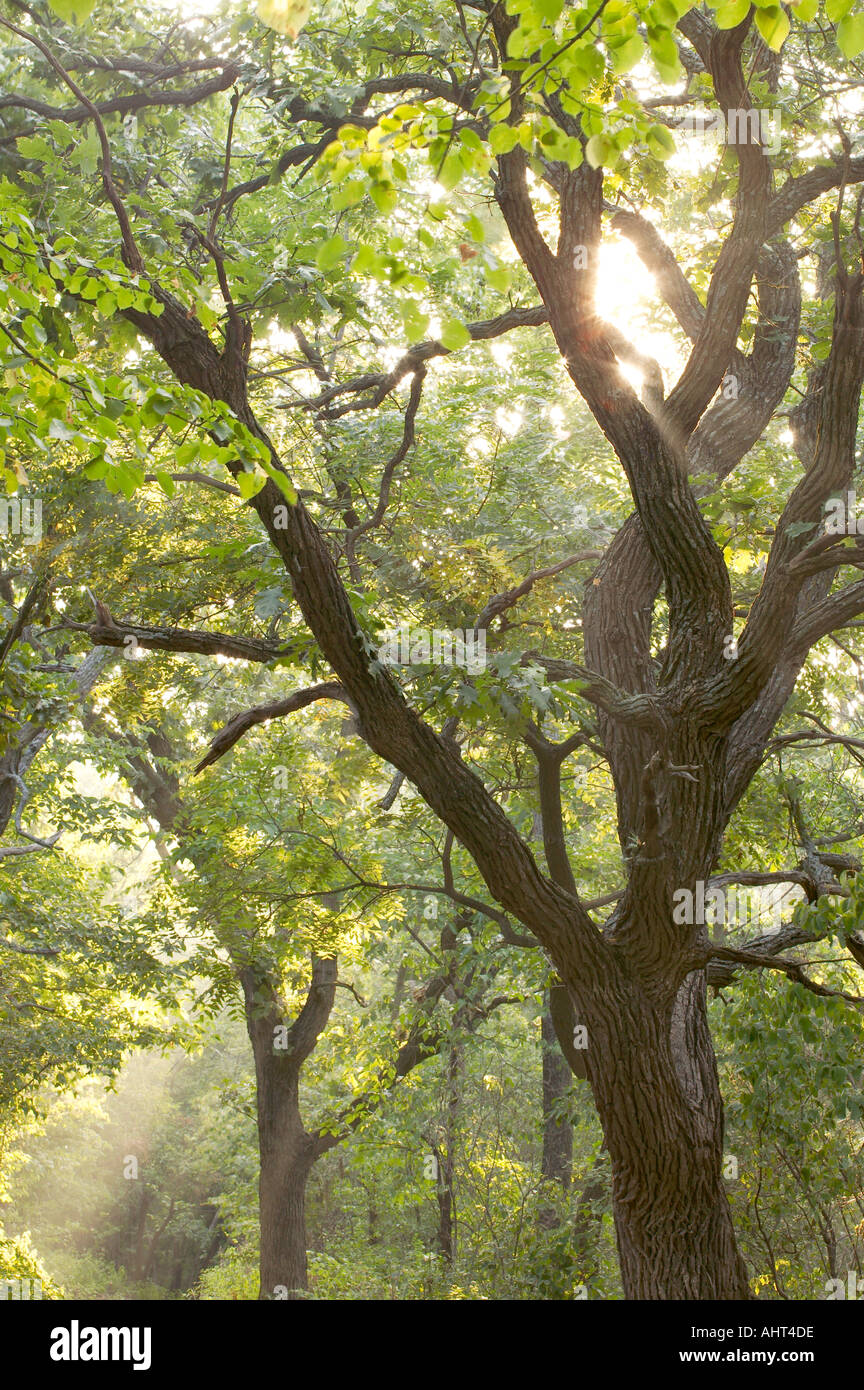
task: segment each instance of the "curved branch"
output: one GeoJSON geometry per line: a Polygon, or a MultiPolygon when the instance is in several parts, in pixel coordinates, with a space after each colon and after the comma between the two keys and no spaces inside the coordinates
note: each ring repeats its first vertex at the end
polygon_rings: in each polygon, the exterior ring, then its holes
{"type": "Polygon", "coordinates": [[[284,699],[257,706],[242,712],[232,718],[211,740],[208,753],[195,767],[192,775],[196,775],[225,755],[249,729],[275,718],[281,718],[322,699],[339,699],[349,704],[345,690],[336,682],[328,682],[299,691],[284,699]]]}
{"type": "Polygon", "coordinates": [[[550,682],[576,680],[584,683],[578,694],[618,722],[638,728],[660,732],[665,731],[666,721],[660,700],[653,694],[633,694],[623,691],[596,672],[570,661],[545,657],[533,651],[523,654],[521,665],[536,664],[543,668],[550,682]]]}

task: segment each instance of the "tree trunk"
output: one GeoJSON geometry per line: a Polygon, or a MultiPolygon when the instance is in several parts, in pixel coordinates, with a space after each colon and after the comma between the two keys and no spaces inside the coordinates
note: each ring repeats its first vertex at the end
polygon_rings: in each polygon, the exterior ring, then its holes
{"type": "Polygon", "coordinates": [[[290,1131],[294,1127],[279,1122],[262,1124],[261,1108],[259,1104],[260,1169],[259,1176],[260,1247],[260,1284],[259,1299],[298,1299],[308,1287],[307,1240],[305,1217],[305,1200],[306,1186],[313,1161],[306,1146],[298,1143],[290,1131]]]}
{"type": "Polygon", "coordinates": [[[750,1298],[746,1268],[737,1247],[722,1176],[723,1112],[715,1061],[706,1019],[704,975],[690,975],[667,1010],[653,1006],[636,988],[607,999],[589,1025],[588,1070],[612,1165],[613,1208],[625,1298],[650,1300],[744,1300],[750,1298]]]}
{"type": "Polygon", "coordinates": [[[300,1066],[296,1054],[274,1046],[274,1032],[281,1027],[280,1014],[264,978],[250,969],[241,973],[246,1009],[246,1019],[256,1067],[256,1100],[259,1146],[259,1183],[260,1277],[259,1300],[298,1299],[308,1287],[305,1193],[307,1181],[317,1155],[311,1138],[303,1128],[299,1097],[300,1066]]]}
{"type": "Polygon", "coordinates": [[[543,1134],[541,1172],[544,1179],[558,1184],[566,1193],[571,1181],[573,1147],[573,1133],[570,1121],[561,1115],[563,1103],[569,1092],[571,1081],[571,1071],[560,1050],[553,1021],[547,1006],[541,1018],[543,1134]]]}
{"type": "MultiPolygon", "coordinates": [[[[571,1070],[561,1051],[549,1006],[549,990],[545,997],[546,1006],[541,1019],[542,1078],[542,1109],[543,1121],[541,1167],[541,1176],[545,1184],[556,1184],[566,1193],[571,1183],[573,1150],[573,1133],[569,1119],[562,1117],[561,1110],[571,1084],[571,1070]]],[[[542,1204],[538,1210],[537,1221],[541,1227],[551,1230],[561,1224],[561,1214],[554,1204],[542,1204]]]]}
{"type": "Polygon", "coordinates": [[[456,1235],[456,1224],[453,1188],[455,1172],[455,1157],[460,1099],[461,1049],[454,1045],[449,1052],[447,1071],[446,1104],[443,1151],[440,1158],[437,1191],[439,1218],[436,1242],[445,1265],[452,1265],[455,1257],[456,1235]]]}
{"type": "Polygon", "coordinates": [[[149,1210],[150,1198],[149,1190],[142,1185],[141,1195],[136,1228],[134,1251],[132,1263],[132,1278],[134,1282],[140,1282],[143,1277],[144,1253],[144,1239],[147,1215],[149,1210]]]}

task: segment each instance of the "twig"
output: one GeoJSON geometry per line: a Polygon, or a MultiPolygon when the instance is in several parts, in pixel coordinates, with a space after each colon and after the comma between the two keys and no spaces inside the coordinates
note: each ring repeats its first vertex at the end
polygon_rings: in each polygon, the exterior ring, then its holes
{"type": "Polygon", "coordinates": [[[0,24],[39,50],[89,113],[95,124],[102,152],[102,181],[107,196],[115,212],[121,232],[126,262],[133,273],[143,272],[144,264],[133,234],[127,211],[114,183],[110,145],[104,124],[97,108],[66,70],[46,44],[34,34],[30,34],[0,16],[0,24]]]}

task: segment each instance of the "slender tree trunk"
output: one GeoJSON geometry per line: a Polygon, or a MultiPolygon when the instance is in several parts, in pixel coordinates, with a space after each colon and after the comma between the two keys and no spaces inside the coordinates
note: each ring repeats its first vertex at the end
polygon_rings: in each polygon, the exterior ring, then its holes
{"type": "MultiPolygon", "coordinates": [[[[541,1167],[541,1176],[545,1184],[556,1184],[566,1193],[569,1188],[572,1174],[573,1136],[571,1123],[561,1113],[563,1104],[569,1092],[572,1072],[560,1049],[554,1023],[549,1008],[549,992],[547,991],[545,1009],[541,1019],[542,1066],[542,1107],[543,1121],[541,1167]]],[[[560,1224],[560,1214],[554,1205],[543,1205],[538,1210],[537,1223],[546,1229],[553,1229],[560,1224]]]]}
{"type": "Polygon", "coordinates": [[[141,1197],[136,1228],[134,1252],[132,1266],[132,1278],[134,1282],[140,1282],[143,1277],[144,1251],[144,1239],[147,1215],[149,1210],[150,1198],[149,1190],[142,1184],[141,1197]]]}
{"type": "Polygon", "coordinates": [[[452,1265],[456,1248],[456,1225],[453,1186],[455,1171],[455,1157],[460,1099],[461,1050],[457,1045],[450,1048],[448,1060],[445,1129],[445,1135],[439,1170],[437,1190],[439,1213],[437,1244],[445,1264],[452,1265]]]}
{"type": "Polygon", "coordinates": [[[442,1259],[447,1266],[452,1265],[454,1253],[452,1182],[452,1166],[446,1155],[439,1179],[438,1194],[439,1219],[436,1240],[442,1259]]]}
{"type": "Polygon", "coordinates": [[[573,1150],[573,1135],[571,1123],[562,1114],[562,1108],[570,1089],[572,1073],[560,1050],[553,1021],[547,1007],[541,1019],[543,1134],[541,1169],[543,1178],[556,1183],[566,1192],[571,1182],[573,1150]]]}
{"type": "Polygon", "coordinates": [[[170,1201],[168,1212],[153,1236],[151,1240],[143,1271],[143,1279],[148,1282],[152,1277],[159,1242],[173,1218],[176,1205],[176,1201],[173,1196],[170,1201]]]}

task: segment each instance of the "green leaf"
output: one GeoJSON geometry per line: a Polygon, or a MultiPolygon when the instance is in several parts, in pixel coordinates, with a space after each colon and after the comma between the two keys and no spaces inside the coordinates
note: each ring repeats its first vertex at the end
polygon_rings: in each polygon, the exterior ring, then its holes
{"type": "Polygon", "coordinates": [[[717,27],[721,29],[732,29],[742,22],[749,12],[750,6],[750,0],[730,0],[720,5],[715,16],[717,27]]]}
{"type": "Polygon", "coordinates": [[[84,23],[94,8],[95,0],[48,0],[52,9],[62,20],[68,23],[73,20],[79,24],[84,23]]]}
{"type": "Polygon", "coordinates": [[[836,23],[844,17],[851,10],[854,0],[826,0],[826,13],[827,17],[832,23],[836,23]]]}
{"type": "Polygon", "coordinates": [[[335,191],[333,198],[333,207],[337,210],[341,210],[356,206],[363,200],[367,192],[366,183],[360,180],[354,179],[346,182],[335,191]]]}
{"type": "Polygon", "coordinates": [[[464,171],[464,165],[460,153],[455,150],[448,153],[438,169],[436,162],[436,177],[441,186],[448,191],[452,190],[462,178],[464,171]]]}
{"type": "Polygon", "coordinates": [[[188,440],[179,446],[175,458],[178,468],[182,469],[187,467],[197,456],[199,452],[199,444],[197,440],[188,440]]]}
{"type": "Polygon", "coordinates": [[[242,499],[248,500],[255,496],[264,486],[266,482],[266,477],[263,473],[242,471],[236,475],[236,480],[242,499]]]}
{"type": "Polygon", "coordinates": [[[481,221],[475,214],[470,214],[465,221],[465,228],[467,233],[474,242],[481,244],[485,241],[485,229],[481,221]]]}
{"type": "Polygon", "coordinates": [[[779,5],[773,5],[769,7],[757,9],[755,18],[757,27],[764,40],[773,51],[779,51],[790,30],[790,20],[784,9],[779,5]]]}
{"type": "Polygon", "coordinates": [[[75,438],[75,431],[70,428],[61,420],[55,418],[50,421],[48,429],[48,436],[49,438],[67,442],[75,438]]]}
{"type": "Polygon", "coordinates": [[[298,499],[298,495],[286,474],[272,463],[269,458],[261,460],[261,466],[266,474],[276,486],[289,505],[295,505],[298,499]]]}
{"type": "Polygon", "coordinates": [[[399,309],[406,335],[411,341],[418,341],[424,338],[429,326],[429,317],[414,300],[410,299],[400,304],[399,309]]]}
{"type": "Polygon", "coordinates": [[[443,326],[440,336],[441,343],[451,351],[459,350],[471,342],[471,336],[466,327],[459,319],[449,319],[443,326]]]}
{"type": "Polygon", "coordinates": [[[653,125],[646,134],[646,141],[649,151],[658,159],[665,160],[671,157],[675,152],[675,141],[673,135],[666,127],[659,125],[653,125]]]}
{"type": "Polygon", "coordinates": [[[316,267],[324,273],[336,266],[343,258],[349,249],[349,245],[342,236],[337,234],[333,236],[319,246],[315,256],[316,267]]]}
{"type": "Polygon", "coordinates": [[[649,32],[649,43],[652,55],[660,77],[664,82],[671,83],[678,81],[683,72],[675,40],[670,32],[649,32]]]}
{"type": "MultiPolygon", "coordinates": [[[[502,155],[510,152],[518,142],[519,138],[517,128],[502,123],[492,126],[489,137],[489,144],[492,151],[495,155],[502,155]]],[[[22,141],[19,140],[18,144],[20,149],[22,141]]]]}
{"type": "Polygon", "coordinates": [[[295,40],[309,19],[312,7],[311,0],[258,0],[257,11],[260,18],[270,28],[295,40]]]}
{"type": "Polygon", "coordinates": [[[680,11],[671,0],[654,0],[647,12],[646,19],[651,25],[669,30],[674,29],[678,19],[680,11]]]}
{"type": "Polygon", "coordinates": [[[600,134],[591,136],[586,145],[585,156],[591,168],[599,168],[608,162],[611,158],[613,162],[617,152],[613,142],[605,135],[600,134]]]}
{"type": "Polygon", "coordinates": [[[391,184],[383,183],[374,183],[370,189],[370,196],[377,207],[383,214],[391,214],[397,206],[397,194],[395,189],[391,184]]]}
{"type": "Polygon", "coordinates": [[[39,136],[20,136],[16,142],[18,152],[24,157],[45,160],[53,157],[54,152],[48,141],[39,136]]]}
{"type": "MultiPolygon", "coordinates": [[[[634,34],[623,43],[610,48],[610,54],[612,61],[612,69],[615,74],[622,74],[630,70],[643,56],[645,46],[643,40],[638,34],[634,34]]],[[[744,1],[749,5],[749,0],[744,1]]]]}
{"type": "Polygon", "coordinates": [[[500,267],[489,268],[485,271],[487,283],[494,289],[505,294],[510,287],[512,279],[512,274],[508,267],[498,266],[500,267]]]}
{"type": "Polygon", "coordinates": [[[84,139],[80,140],[71,156],[72,161],[77,165],[85,176],[90,176],[95,172],[101,152],[101,147],[96,130],[91,130],[84,139]]]}
{"type": "Polygon", "coordinates": [[[357,275],[364,276],[368,275],[379,279],[383,277],[385,266],[383,257],[366,243],[360,243],[357,247],[351,270],[357,275]]]}
{"type": "Polygon", "coordinates": [[[860,11],[854,14],[848,14],[841,19],[837,29],[837,42],[842,53],[849,59],[855,59],[864,49],[864,12],[860,11]]]}

